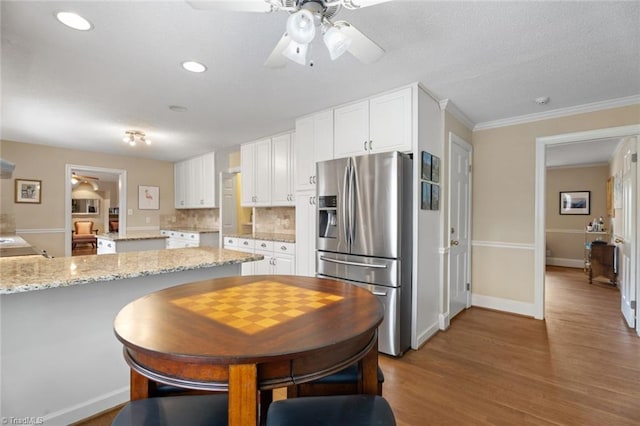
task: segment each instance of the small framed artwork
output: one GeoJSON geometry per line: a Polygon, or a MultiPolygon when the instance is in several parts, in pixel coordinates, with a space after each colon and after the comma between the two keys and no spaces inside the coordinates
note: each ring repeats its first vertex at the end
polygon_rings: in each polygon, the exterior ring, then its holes
{"type": "Polygon", "coordinates": [[[41,180],[21,179],[15,179],[15,203],[20,203],[41,204],[41,180]]]}
{"type": "Polygon", "coordinates": [[[439,157],[435,156],[432,156],[431,178],[430,180],[433,182],[437,183],[439,182],[440,166],[440,161],[439,157]]]}
{"type": "Polygon", "coordinates": [[[425,182],[421,182],[422,187],[421,188],[421,209],[424,210],[431,210],[432,208],[431,204],[432,186],[430,183],[425,182]]]}
{"type": "Polygon", "coordinates": [[[436,184],[432,184],[431,187],[431,209],[434,210],[439,210],[439,196],[440,198],[439,190],[440,186],[436,184]]]}
{"type": "Polygon", "coordinates": [[[139,185],[139,210],[159,210],[159,186],[145,186],[139,185]]]}
{"type": "Polygon", "coordinates": [[[432,158],[431,154],[425,151],[422,151],[422,158],[421,179],[424,180],[431,180],[432,168],[432,158]]]}
{"type": "Polygon", "coordinates": [[[559,215],[590,215],[590,191],[568,191],[566,192],[560,192],[559,207],[559,215]]]}

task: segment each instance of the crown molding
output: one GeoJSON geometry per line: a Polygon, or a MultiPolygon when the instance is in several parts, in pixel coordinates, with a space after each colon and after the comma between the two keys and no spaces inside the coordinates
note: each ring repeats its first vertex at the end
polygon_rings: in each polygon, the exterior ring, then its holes
{"type": "Polygon", "coordinates": [[[538,121],[584,113],[593,112],[608,109],[636,104],[640,104],[640,95],[632,96],[591,103],[570,107],[557,109],[549,111],[519,116],[503,119],[479,123],[473,127],[473,131],[484,130],[515,125],[538,121]]]}
{"type": "Polygon", "coordinates": [[[441,111],[447,111],[469,129],[473,131],[476,124],[465,115],[450,99],[444,99],[439,101],[441,111]]]}

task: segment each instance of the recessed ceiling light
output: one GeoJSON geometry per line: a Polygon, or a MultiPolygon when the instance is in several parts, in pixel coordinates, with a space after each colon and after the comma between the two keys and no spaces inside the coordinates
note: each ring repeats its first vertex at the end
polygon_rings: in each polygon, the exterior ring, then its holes
{"type": "Polygon", "coordinates": [[[60,22],[69,27],[78,30],[85,31],[89,30],[93,28],[92,24],[87,20],[81,16],[75,13],[69,12],[58,12],[55,16],[60,22]]]}
{"type": "Polygon", "coordinates": [[[183,106],[175,105],[170,105],[169,108],[171,111],[178,112],[184,112],[188,111],[188,108],[183,106]]]}
{"type": "Polygon", "coordinates": [[[184,61],[186,62],[182,62],[182,67],[186,70],[196,73],[201,73],[207,70],[206,66],[198,62],[192,61],[184,61]]]}

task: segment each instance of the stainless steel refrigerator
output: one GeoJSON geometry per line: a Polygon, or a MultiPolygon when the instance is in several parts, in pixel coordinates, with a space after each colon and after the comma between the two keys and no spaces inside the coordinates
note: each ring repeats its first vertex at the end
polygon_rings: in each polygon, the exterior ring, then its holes
{"type": "Polygon", "coordinates": [[[411,314],[412,233],[412,160],[410,156],[397,152],[391,152],[339,159],[317,163],[317,248],[316,259],[318,276],[339,279],[366,288],[378,297],[385,307],[385,317],[379,328],[379,352],[400,357],[410,346],[411,314]]]}

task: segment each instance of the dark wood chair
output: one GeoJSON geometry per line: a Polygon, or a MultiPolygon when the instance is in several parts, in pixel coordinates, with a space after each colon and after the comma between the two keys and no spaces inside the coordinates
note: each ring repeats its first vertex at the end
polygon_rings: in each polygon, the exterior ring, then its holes
{"type": "MultiPolygon", "coordinates": [[[[347,395],[361,393],[358,387],[358,383],[360,375],[357,364],[354,364],[336,373],[311,382],[293,385],[287,387],[287,398],[314,396],[347,395]]],[[[377,373],[378,379],[378,395],[382,397],[382,388],[384,380],[384,375],[379,366],[377,373]]]]}

